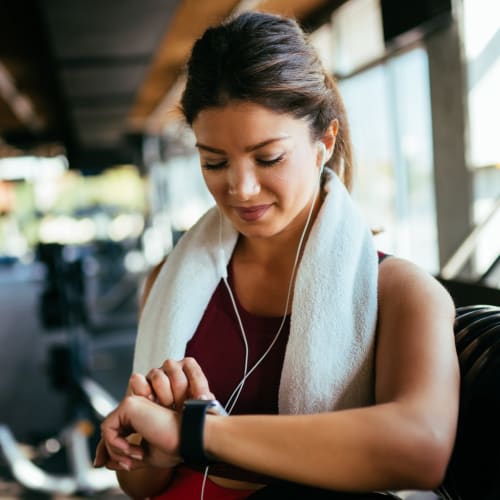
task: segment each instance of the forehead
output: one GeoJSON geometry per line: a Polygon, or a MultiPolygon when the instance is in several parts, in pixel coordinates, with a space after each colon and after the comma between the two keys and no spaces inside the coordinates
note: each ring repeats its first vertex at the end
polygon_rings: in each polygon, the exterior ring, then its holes
{"type": "Polygon", "coordinates": [[[199,113],[193,123],[192,127],[198,142],[215,147],[222,147],[228,143],[243,147],[261,142],[273,137],[289,137],[296,141],[303,140],[310,140],[309,126],[306,120],[297,118],[287,113],[280,113],[255,103],[238,101],[231,101],[224,106],[207,108],[199,113]]]}

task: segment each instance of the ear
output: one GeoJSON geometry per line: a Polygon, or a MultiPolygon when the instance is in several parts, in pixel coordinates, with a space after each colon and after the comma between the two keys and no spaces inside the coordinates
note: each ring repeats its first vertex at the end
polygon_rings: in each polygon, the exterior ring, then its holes
{"type": "Polygon", "coordinates": [[[326,149],[326,156],[325,161],[328,161],[331,157],[333,153],[335,145],[336,139],[337,134],[339,129],[339,123],[338,119],[334,119],[324,133],[320,140],[324,145],[326,149]]]}

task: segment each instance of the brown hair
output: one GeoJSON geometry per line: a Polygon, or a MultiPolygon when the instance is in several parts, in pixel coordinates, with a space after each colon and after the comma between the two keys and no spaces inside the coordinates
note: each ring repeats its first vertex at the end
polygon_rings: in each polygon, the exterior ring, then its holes
{"type": "Polygon", "coordinates": [[[246,12],[223,22],[220,26],[208,28],[200,39],[194,44],[188,66],[187,82],[181,101],[182,111],[187,122],[191,125],[200,111],[207,108],[223,106],[232,100],[250,101],[281,113],[288,113],[300,119],[305,118],[309,123],[313,141],[320,139],[335,118],[340,122],[334,153],[328,164],[340,177],[349,190],[352,182],[352,155],[349,129],[343,102],[333,77],[325,71],[314,48],[297,22],[292,19],[268,13],[246,12]]]}

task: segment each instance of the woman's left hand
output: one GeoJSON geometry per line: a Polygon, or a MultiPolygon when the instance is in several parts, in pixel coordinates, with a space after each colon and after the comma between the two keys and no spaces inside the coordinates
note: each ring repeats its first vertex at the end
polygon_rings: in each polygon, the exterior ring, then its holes
{"type": "Polygon", "coordinates": [[[191,357],[186,357],[181,360],[175,360],[169,359],[165,360],[161,367],[152,369],[146,376],[146,380],[149,384],[150,394],[145,385],[145,381],[138,376],[132,375],[130,383],[131,393],[145,395],[165,407],[173,409],[181,410],[186,399],[215,399],[214,394],[210,390],[208,381],[202,369],[195,359],[191,357]]]}

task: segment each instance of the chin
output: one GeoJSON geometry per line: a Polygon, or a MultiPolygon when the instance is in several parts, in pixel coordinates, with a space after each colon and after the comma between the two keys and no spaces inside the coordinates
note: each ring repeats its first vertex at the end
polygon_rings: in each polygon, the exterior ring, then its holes
{"type": "Polygon", "coordinates": [[[280,229],[275,226],[264,225],[260,225],[256,224],[252,226],[251,224],[240,224],[235,225],[237,231],[245,237],[250,238],[260,238],[264,239],[266,238],[270,238],[276,235],[281,232],[280,229]]]}

